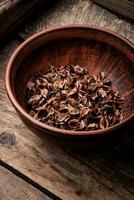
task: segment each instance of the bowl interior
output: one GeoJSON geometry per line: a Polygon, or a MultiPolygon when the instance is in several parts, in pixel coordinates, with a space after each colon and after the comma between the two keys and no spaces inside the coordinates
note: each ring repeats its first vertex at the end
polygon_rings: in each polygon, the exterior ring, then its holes
{"type": "Polygon", "coordinates": [[[50,32],[41,35],[36,38],[25,45],[21,51],[17,55],[12,67],[12,88],[14,95],[21,106],[27,111],[25,102],[26,86],[27,80],[37,72],[43,71],[44,72],[48,70],[49,64],[54,65],[58,67],[62,65],[68,64],[72,64],[74,65],[78,64],[87,68],[91,74],[97,75],[96,74],[101,71],[105,72],[112,82],[113,89],[118,90],[123,97],[125,98],[123,108],[124,117],[127,118],[133,113],[134,109],[134,103],[133,105],[134,98],[133,94],[134,82],[134,66],[133,68],[134,57],[133,50],[129,46],[129,45],[120,39],[114,36],[109,33],[98,30],[86,29],[82,29],[78,30],[74,29],[68,30],[68,29],[50,32]]]}

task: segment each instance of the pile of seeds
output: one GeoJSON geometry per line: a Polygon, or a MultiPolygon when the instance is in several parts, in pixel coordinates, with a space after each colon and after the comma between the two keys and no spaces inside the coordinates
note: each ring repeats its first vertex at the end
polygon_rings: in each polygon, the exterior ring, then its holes
{"type": "Polygon", "coordinates": [[[27,107],[31,116],[40,121],[48,125],[63,129],[74,130],[92,130],[103,129],[111,126],[118,123],[123,119],[123,115],[121,111],[121,105],[123,102],[123,100],[117,91],[113,91],[111,87],[111,81],[107,79],[106,75],[102,72],[98,73],[97,76],[91,75],[88,70],[84,68],[77,65],[76,66],[70,65],[66,65],[59,68],[52,65],[47,73],[38,73],[28,81],[27,86],[27,107]]]}

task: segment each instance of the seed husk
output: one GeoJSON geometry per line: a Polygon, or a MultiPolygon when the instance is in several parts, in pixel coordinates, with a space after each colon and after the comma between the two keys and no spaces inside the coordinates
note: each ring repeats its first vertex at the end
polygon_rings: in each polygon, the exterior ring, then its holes
{"type": "Polygon", "coordinates": [[[111,80],[109,80],[104,72],[99,72],[96,76],[89,73],[87,69],[78,65],[67,65],[59,67],[51,66],[47,73],[37,73],[27,81],[27,91],[26,95],[27,103],[27,109],[29,110],[29,114],[36,119],[48,125],[63,129],[74,130],[80,131],[81,130],[93,130],[104,129],[108,127],[112,126],[122,121],[123,119],[122,105],[124,100],[119,93],[119,92],[112,89],[112,84],[111,80]]]}

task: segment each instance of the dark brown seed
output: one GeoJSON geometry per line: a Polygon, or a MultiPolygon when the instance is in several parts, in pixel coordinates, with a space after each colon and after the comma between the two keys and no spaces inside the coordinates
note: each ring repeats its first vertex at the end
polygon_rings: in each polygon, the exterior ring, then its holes
{"type": "Polygon", "coordinates": [[[66,89],[72,84],[73,80],[74,79],[70,76],[67,76],[65,80],[64,78],[64,88],[66,89]]]}
{"type": "Polygon", "coordinates": [[[70,129],[71,128],[75,130],[76,130],[80,127],[79,126],[80,123],[78,119],[71,119],[69,122],[70,129]]]}
{"type": "Polygon", "coordinates": [[[69,92],[68,96],[71,96],[77,93],[77,88],[76,87],[74,88],[69,92]]]}
{"type": "Polygon", "coordinates": [[[50,106],[47,107],[47,112],[49,116],[54,114],[54,108],[50,106]]]}
{"type": "Polygon", "coordinates": [[[57,99],[56,95],[55,97],[51,97],[47,102],[48,105],[54,103],[55,103],[55,102],[57,99]]]}
{"type": "Polygon", "coordinates": [[[107,95],[105,91],[101,88],[101,89],[98,90],[98,95],[102,97],[103,98],[107,95]]]}
{"type": "Polygon", "coordinates": [[[45,89],[42,89],[40,90],[42,97],[46,98],[48,94],[48,90],[44,88],[45,89]]]}
{"type": "Polygon", "coordinates": [[[106,77],[105,73],[103,72],[99,72],[97,75],[97,80],[99,81],[103,81],[106,77]]]}
{"type": "Polygon", "coordinates": [[[69,104],[74,107],[79,105],[79,102],[72,98],[69,98],[68,101],[69,104]]]}
{"type": "Polygon", "coordinates": [[[51,126],[54,126],[58,128],[73,130],[92,130],[103,129],[118,123],[123,120],[123,116],[121,106],[123,102],[123,98],[121,96],[118,91],[113,91],[111,86],[111,82],[106,76],[104,72],[97,73],[97,76],[92,75],[84,68],[77,65],[76,66],[70,65],[66,65],[58,68],[50,65],[50,68],[47,73],[36,73],[27,83],[27,105],[30,115],[36,119],[51,126]]]}
{"type": "Polygon", "coordinates": [[[80,112],[80,116],[83,117],[87,116],[91,110],[89,107],[83,107],[80,112]]]}
{"type": "Polygon", "coordinates": [[[75,109],[72,110],[68,113],[72,116],[79,115],[80,114],[79,110],[75,109]]]}
{"type": "Polygon", "coordinates": [[[59,111],[66,112],[68,111],[68,108],[66,104],[66,101],[61,101],[59,105],[59,111]]]}
{"type": "Polygon", "coordinates": [[[36,95],[32,96],[28,101],[28,105],[29,104],[33,102],[38,102],[42,96],[43,95],[36,95]]]}
{"type": "Polygon", "coordinates": [[[87,129],[93,129],[97,128],[97,125],[94,123],[90,123],[87,127],[87,129]]]}
{"type": "Polygon", "coordinates": [[[29,113],[33,118],[36,114],[36,111],[35,113],[32,109],[29,113]]]}
{"type": "Polygon", "coordinates": [[[74,72],[77,74],[82,74],[84,70],[84,68],[83,68],[78,65],[77,65],[75,66],[74,67],[74,72]]]}
{"type": "Polygon", "coordinates": [[[62,113],[58,112],[57,115],[57,121],[59,122],[63,122],[68,119],[68,117],[66,113],[62,113]]]}
{"type": "Polygon", "coordinates": [[[86,126],[86,125],[84,120],[81,120],[79,129],[82,130],[87,127],[86,126]]]}

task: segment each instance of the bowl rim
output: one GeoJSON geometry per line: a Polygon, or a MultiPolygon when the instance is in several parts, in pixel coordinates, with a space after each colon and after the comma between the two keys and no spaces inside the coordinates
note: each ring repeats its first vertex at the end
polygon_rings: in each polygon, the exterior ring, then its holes
{"type": "Polygon", "coordinates": [[[7,65],[5,77],[5,86],[7,94],[11,102],[16,109],[16,110],[20,112],[22,116],[40,129],[42,129],[42,128],[48,131],[51,131],[57,134],[66,135],[82,136],[93,135],[98,135],[106,133],[108,133],[119,128],[134,118],[134,113],[133,113],[128,117],[119,123],[110,127],[103,129],[87,131],[78,131],[61,129],[47,125],[35,119],[26,112],[21,106],[13,94],[10,82],[11,82],[11,72],[13,64],[17,56],[21,51],[23,49],[34,40],[35,40],[45,34],[47,34],[56,31],[70,29],[80,29],[95,30],[101,31],[105,33],[109,33],[109,34],[114,36],[119,39],[124,41],[129,46],[133,49],[134,49],[134,44],[124,37],[119,34],[108,29],[96,26],[88,25],[73,24],[69,25],[62,25],[47,29],[39,32],[33,35],[27,39],[20,45],[17,48],[13,53],[10,58],[7,65]]]}

